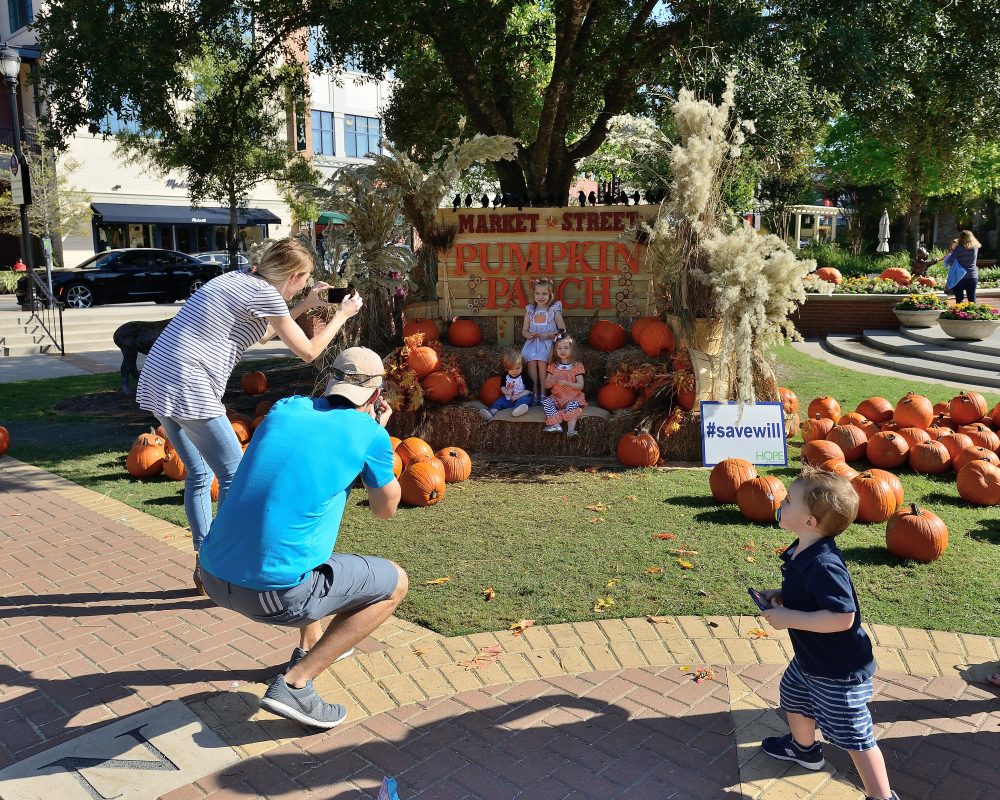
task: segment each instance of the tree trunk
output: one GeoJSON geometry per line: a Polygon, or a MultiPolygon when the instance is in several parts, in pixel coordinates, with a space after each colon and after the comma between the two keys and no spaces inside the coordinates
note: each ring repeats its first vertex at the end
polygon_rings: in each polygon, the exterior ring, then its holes
{"type": "Polygon", "coordinates": [[[518,161],[499,161],[494,164],[499,180],[502,194],[509,196],[517,202],[527,205],[527,199],[531,196],[524,171],[518,161]]]}
{"type": "Polygon", "coordinates": [[[915,252],[919,242],[921,213],[926,201],[922,193],[915,191],[911,191],[909,201],[909,206],[906,219],[906,246],[910,253],[915,252]]]}
{"type": "Polygon", "coordinates": [[[237,254],[238,248],[238,213],[237,198],[234,190],[230,186],[229,197],[229,214],[230,216],[227,234],[227,244],[229,264],[229,269],[236,269],[238,266],[237,254]]]}

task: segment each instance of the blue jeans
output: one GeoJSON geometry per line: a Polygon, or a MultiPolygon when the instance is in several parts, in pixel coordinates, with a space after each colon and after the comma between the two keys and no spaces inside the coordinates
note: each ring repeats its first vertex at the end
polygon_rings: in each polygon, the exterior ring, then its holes
{"type": "Polygon", "coordinates": [[[964,297],[967,292],[969,302],[975,302],[978,279],[979,278],[967,275],[953,286],[951,290],[955,293],[956,303],[960,303],[964,302],[964,297]]]}
{"type": "Polygon", "coordinates": [[[242,456],[242,448],[227,416],[204,419],[181,419],[163,416],[159,419],[167,436],[186,468],[184,508],[192,533],[193,547],[197,554],[212,522],[211,489],[213,475],[218,478],[219,485],[218,506],[222,505],[242,456]]]}
{"type": "Polygon", "coordinates": [[[510,400],[503,396],[497,399],[489,408],[490,412],[494,414],[503,409],[512,409],[522,405],[526,405],[530,406],[532,402],[532,394],[529,393],[515,401],[510,400]]]}

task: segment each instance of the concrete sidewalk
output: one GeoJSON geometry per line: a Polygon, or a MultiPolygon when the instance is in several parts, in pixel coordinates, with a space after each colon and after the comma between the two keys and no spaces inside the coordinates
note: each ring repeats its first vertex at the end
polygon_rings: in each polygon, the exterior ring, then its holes
{"type": "MultiPolygon", "coordinates": [[[[257,701],[297,640],[291,632],[250,622],[188,593],[192,556],[186,531],[13,459],[0,460],[0,590],[0,795],[3,799],[120,797],[124,800],[214,798],[374,798],[383,775],[399,778],[401,800],[683,798],[856,799],[862,796],[848,758],[828,747],[828,767],[813,774],[760,755],[759,741],[784,727],[776,708],[778,680],[791,652],[786,634],[754,638],[758,617],[670,617],[661,623],[632,619],[531,627],[520,637],[509,631],[445,638],[395,618],[315,682],[321,693],[348,706],[349,721],[333,731],[317,733],[259,710],[257,701]]],[[[872,708],[894,786],[902,798],[982,799],[1000,797],[1000,694],[981,682],[999,656],[995,638],[870,625],[880,666],[872,708]]]]}

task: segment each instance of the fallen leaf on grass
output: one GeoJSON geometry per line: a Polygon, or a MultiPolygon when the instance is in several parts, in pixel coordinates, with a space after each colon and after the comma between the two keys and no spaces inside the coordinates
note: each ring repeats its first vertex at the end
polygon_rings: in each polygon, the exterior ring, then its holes
{"type": "Polygon", "coordinates": [[[583,469],[584,472],[592,474],[596,474],[598,472],[598,468],[593,466],[591,467],[587,467],[583,469]]]}
{"type": "Polygon", "coordinates": [[[750,555],[749,555],[745,557],[745,560],[750,563],[755,563],[756,561],[755,557],[750,555]]]}
{"type": "Polygon", "coordinates": [[[595,517],[588,520],[586,521],[590,524],[598,524],[604,521],[604,518],[600,517],[595,517]]]}
{"type": "Polygon", "coordinates": [[[533,619],[523,619],[513,624],[509,628],[513,633],[514,636],[522,635],[529,627],[534,626],[535,622],[533,619]]]}
{"type": "Polygon", "coordinates": [[[483,590],[485,602],[488,602],[494,599],[496,594],[494,588],[491,586],[483,590]]]}
{"type": "Polygon", "coordinates": [[[609,590],[615,587],[619,582],[620,578],[613,578],[608,580],[606,584],[606,590],[609,590]]]}
{"type": "Polygon", "coordinates": [[[699,596],[704,597],[711,597],[710,593],[703,589],[699,589],[697,593],[699,596]]]}
{"type": "Polygon", "coordinates": [[[621,480],[622,476],[618,474],[614,473],[603,473],[603,477],[609,480],[621,480]]]}
{"type": "Polygon", "coordinates": [[[677,565],[682,569],[689,570],[694,568],[694,564],[681,558],[677,558],[676,561],[677,565]]]}
{"type": "Polygon", "coordinates": [[[626,500],[632,501],[636,501],[638,496],[634,495],[626,495],[626,500]]]}
{"type": "Polygon", "coordinates": [[[601,612],[610,607],[616,605],[615,600],[610,596],[604,596],[606,597],[601,597],[596,600],[593,608],[594,612],[601,612]]]}
{"type": "Polygon", "coordinates": [[[751,541],[743,546],[742,549],[748,552],[753,553],[757,552],[758,548],[754,541],[751,541]]]}
{"type": "Polygon", "coordinates": [[[425,582],[424,585],[427,586],[441,585],[450,581],[452,577],[442,577],[425,582]]]}
{"type": "Polygon", "coordinates": [[[647,615],[646,618],[647,621],[654,624],[673,624],[671,619],[669,617],[663,616],[647,615]]]}
{"type": "Polygon", "coordinates": [[[653,538],[661,540],[672,540],[677,538],[676,534],[670,533],[657,533],[653,534],[653,538]]]}
{"type": "Polygon", "coordinates": [[[598,502],[598,503],[591,504],[584,507],[586,510],[590,510],[596,512],[601,512],[606,510],[610,507],[606,504],[598,502]]]}
{"type": "Polygon", "coordinates": [[[663,572],[663,568],[659,566],[650,566],[645,569],[646,574],[659,574],[663,572]]]}
{"type": "Polygon", "coordinates": [[[761,628],[757,627],[758,628],[753,628],[747,631],[747,635],[759,639],[763,638],[767,638],[770,634],[766,631],[761,628]]]}
{"type": "Polygon", "coordinates": [[[481,669],[496,660],[503,650],[498,645],[481,648],[478,654],[471,659],[457,662],[457,664],[467,670],[481,669]]]}
{"type": "Polygon", "coordinates": [[[674,551],[679,555],[686,555],[695,556],[699,554],[698,551],[688,548],[682,545],[674,551]]]}

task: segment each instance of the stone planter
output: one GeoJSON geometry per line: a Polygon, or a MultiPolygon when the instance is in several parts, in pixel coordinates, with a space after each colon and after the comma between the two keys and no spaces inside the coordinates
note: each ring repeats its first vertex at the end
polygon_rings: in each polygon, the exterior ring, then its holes
{"type": "Polygon", "coordinates": [[[941,309],[925,310],[903,309],[894,309],[894,313],[902,326],[916,328],[923,328],[935,326],[942,311],[941,309]]]}
{"type": "Polygon", "coordinates": [[[952,338],[963,340],[976,341],[988,338],[994,334],[1000,327],[1000,321],[986,320],[967,320],[939,319],[938,323],[945,334],[952,338]]]}

